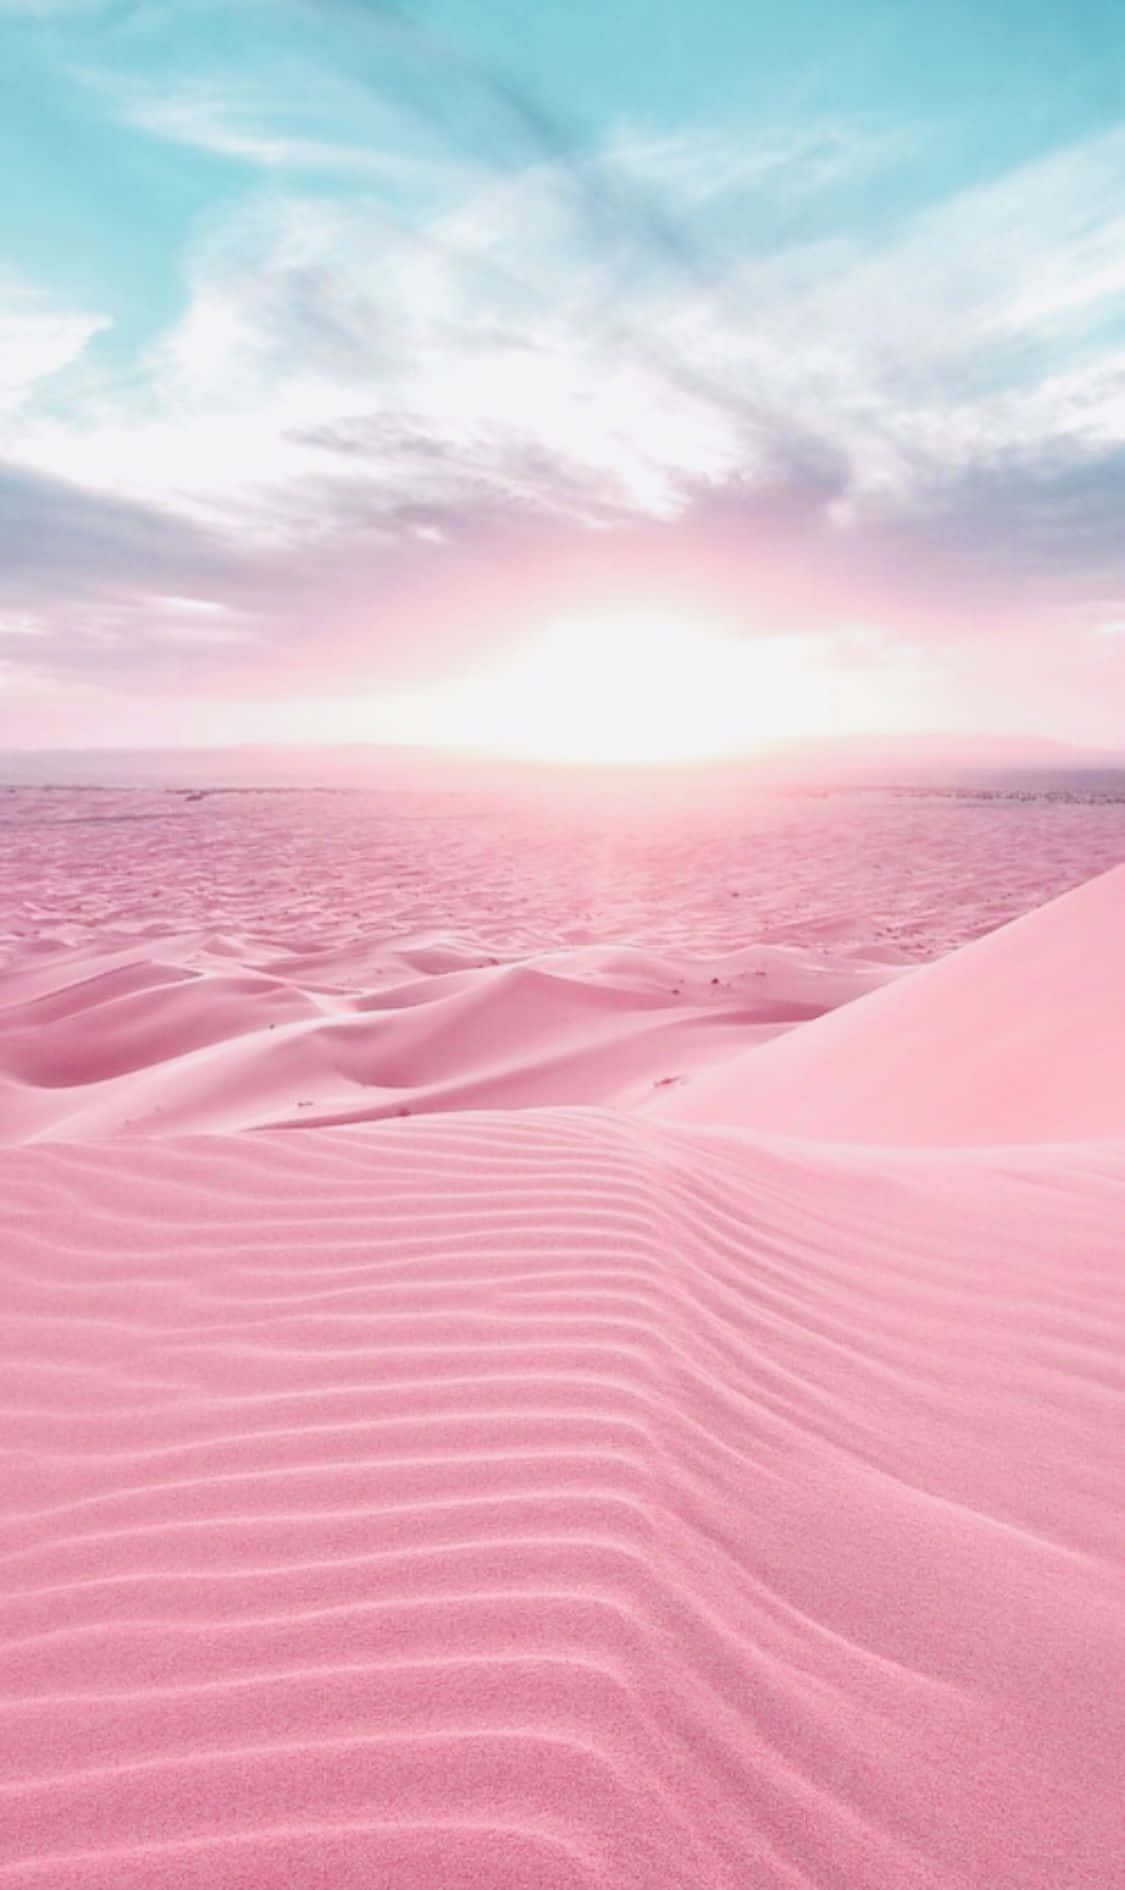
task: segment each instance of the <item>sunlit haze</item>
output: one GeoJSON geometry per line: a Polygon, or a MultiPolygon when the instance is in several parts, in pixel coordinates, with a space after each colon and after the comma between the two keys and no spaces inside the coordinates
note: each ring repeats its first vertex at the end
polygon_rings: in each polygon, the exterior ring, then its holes
{"type": "MultiPolygon", "coordinates": [[[[700,760],[745,753],[796,736],[839,733],[859,722],[880,723],[879,704],[826,663],[826,640],[815,635],[739,638],[712,626],[645,614],[616,613],[553,622],[505,662],[468,677],[372,708],[368,731],[375,739],[474,749],[541,760],[619,763],[700,760]]],[[[357,731],[361,720],[353,710],[348,723],[357,731]]]]}

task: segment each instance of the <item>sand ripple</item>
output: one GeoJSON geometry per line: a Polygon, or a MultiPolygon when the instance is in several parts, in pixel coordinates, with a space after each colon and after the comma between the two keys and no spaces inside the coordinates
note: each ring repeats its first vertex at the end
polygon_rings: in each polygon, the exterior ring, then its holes
{"type": "Polygon", "coordinates": [[[1028,1155],[779,1152],[726,1131],[666,1126],[584,1109],[448,1115],[369,1128],[8,1150],[3,1210],[5,1473],[0,1538],[4,1772],[0,1883],[16,1886],[332,1886],[511,1890],[848,1886],[1057,1890],[1120,1882],[1119,1756],[1125,1731],[1122,1467],[1125,1155],[1115,1143],[1028,1155]]]}

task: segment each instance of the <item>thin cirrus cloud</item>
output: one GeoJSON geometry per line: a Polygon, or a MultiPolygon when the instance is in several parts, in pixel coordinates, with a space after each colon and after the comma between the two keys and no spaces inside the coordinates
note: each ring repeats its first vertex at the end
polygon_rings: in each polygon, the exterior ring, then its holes
{"type": "Polygon", "coordinates": [[[36,285],[11,272],[0,272],[0,416],[16,412],[38,387],[78,360],[91,338],[108,325],[106,317],[62,308],[36,285]]]}
{"type": "Polygon", "coordinates": [[[34,664],[36,690],[76,676],[134,696],[191,679],[201,690],[282,688],[317,663],[373,685],[440,674],[580,586],[593,597],[653,569],[685,598],[714,582],[740,628],[871,623],[879,656],[985,638],[1015,666],[1030,649],[1044,677],[1075,677],[1074,734],[1107,737],[1106,683],[1125,613],[1125,128],[1098,128],[999,170],[873,213],[881,189],[935,133],[922,126],[812,116],[760,129],[609,121],[591,138],[462,49],[387,12],[415,80],[407,108],[379,93],[377,60],[320,72],[302,91],[287,60],[252,80],[213,65],[169,88],[151,72],[108,78],[87,53],[68,70],[114,130],[219,169],[207,212],[163,234],[179,305],[124,356],[114,350],[113,284],[101,307],[68,307],[51,283],[0,274],[4,470],[0,482],[0,650],[10,700],[23,662],[34,664]]]}

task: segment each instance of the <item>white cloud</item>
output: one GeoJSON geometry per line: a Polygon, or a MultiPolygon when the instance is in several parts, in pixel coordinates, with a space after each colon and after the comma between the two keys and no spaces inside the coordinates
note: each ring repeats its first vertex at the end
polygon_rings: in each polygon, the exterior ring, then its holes
{"type": "MultiPolygon", "coordinates": [[[[44,470],[138,497],[158,497],[275,540],[332,529],[315,496],[331,478],[367,486],[374,531],[382,508],[390,533],[409,503],[454,506],[466,493],[591,518],[607,507],[658,517],[676,514],[691,490],[732,479],[770,480],[792,441],[813,441],[844,469],[833,512],[839,522],[930,505],[976,468],[1062,449],[1093,453],[1125,443],[1125,350],[1099,341],[1100,328],[1125,311],[1125,132],[1113,132],[1054,154],[917,214],[874,246],[858,237],[806,243],[700,272],[678,265],[644,212],[672,176],[689,199],[753,176],[798,192],[834,166],[874,163],[874,142],[826,131],[733,150],[724,139],[622,140],[601,169],[543,162],[500,176],[465,167],[457,201],[408,230],[376,198],[258,195],[205,233],[190,263],[188,308],[141,361],[143,388],[129,399],[107,393],[70,421],[26,418],[17,445],[22,458],[44,470]],[[624,179],[593,212],[590,198],[607,175],[624,179]]],[[[164,131],[245,142],[247,156],[268,168],[294,148],[315,162],[334,148],[230,125],[223,113],[197,103],[165,106],[164,131]]],[[[20,386],[74,357],[99,324],[89,317],[37,315],[14,351],[20,386]]]]}
{"type": "Polygon", "coordinates": [[[12,413],[24,404],[44,382],[76,360],[94,335],[110,325],[105,317],[59,308],[38,288],[14,276],[0,274],[0,412],[12,413]]]}
{"type": "Polygon", "coordinates": [[[636,126],[623,127],[609,141],[605,154],[608,164],[645,189],[658,188],[672,210],[689,214],[728,197],[751,198],[757,194],[790,203],[810,199],[841,184],[884,170],[917,148],[920,134],[899,128],[864,126],[822,119],[790,130],[776,129],[743,138],[726,129],[665,132],[636,126]]]}
{"type": "Polygon", "coordinates": [[[1030,163],[913,216],[875,248],[855,238],[799,246],[742,266],[709,313],[704,347],[735,386],[746,369],[777,412],[841,452],[851,467],[849,515],[864,505],[911,505],[975,467],[1061,447],[1099,449],[1125,442],[1125,350],[1104,337],[1125,314],[1125,132],[1111,132],[1030,163]],[[740,346],[735,324],[739,310],[752,339],[740,346]]]}
{"type": "Polygon", "coordinates": [[[713,404],[667,385],[660,372],[614,338],[583,330],[583,304],[601,295],[595,272],[583,283],[580,263],[517,247],[527,218],[565,238],[572,213],[549,172],[516,187],[496,187],[417,237],[389,224],[376,205],[293,198],[255,203],[217,231],[197,256],[188,310],[148,354],[146,395],[132,411],[100,412],[84,427],[44,421],[26,428],[21,455],[40,467],[139,496],[165,495],[224,510],[232,497],[263,501],[263,523],[279,487],[343,468],[309,439],[362,422],[369,442],[347,467],[401,504],[409,441],[425,449],[418,466],[427,499],[451,498],[477,477],[494,478],[513,497],[551,504],[551,483],[511,469],[540,453],[601,485],[612,500],[645,512],[674,508],[677,479],[717,477],[738,463],[738,440],[728,418],[713,404]],[[382,428],[385,457],[371,437],[382,428]]]}
{"type": "MultiPolygon", "coordinates": [[[[109,99],[122,121],[165,140],[213,155],[230,158],[261,170],[334,173],[396,190],[438,187],[458,176],[464,178],[466,167],[415,156],[355,138],[314,134],[294,128],[267,87],[252,83],[235,90],[228,84],[192,84],[158,92],[89,73],[86,79],[109,99]]],[[[317,122],[330,123],[339,101],[330,90],[321,99],[317,122]]]]}

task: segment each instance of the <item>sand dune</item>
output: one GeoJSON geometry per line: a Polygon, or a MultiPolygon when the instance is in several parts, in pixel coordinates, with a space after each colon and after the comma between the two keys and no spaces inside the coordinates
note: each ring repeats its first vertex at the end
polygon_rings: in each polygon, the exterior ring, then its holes
{"type": "Polygon", "coordinates": [[[1125,1884],[1119,1754],[1125,1749],[1125,1132],[1118,1076],[1125,1063],[1120,871],[939,962],[892,978],[888,964],[744,942],[707,955],[596,941],[507,956],[457,932],[275,939],[231,926],[50,929],[14,955],[0,987],[0,1346],[0,1886],[37,1890],[860,1890],[1107,1890],[1125,1884]]]}
{"type": "Polygon", "coordinates": [[[1043,907],[780,1042],[739,1055],[661,1103],[665,1113],[688,1121],[737,1121],[775,1134],[894,1144],[955,1144],[1050,1141],[1125,1133],[1125,867],[1119,867],[1043,907]]]}
{"type": "Polygon", "coordinates": [[[147,940],[124,952],[71,947],[0,974],[0,1141],[321,1125],[467,1107],[632,1102],[710,1062],[865,991],[892,975],[892,966],[857,959],[837,966],[797,948],[751,946],[702,959],[620,947],[578,947],[505,962],[464,940],[432,937],[398,941],[373,963],[369,954],[293,955],[245,938],[208,937],[147,940]]]}

